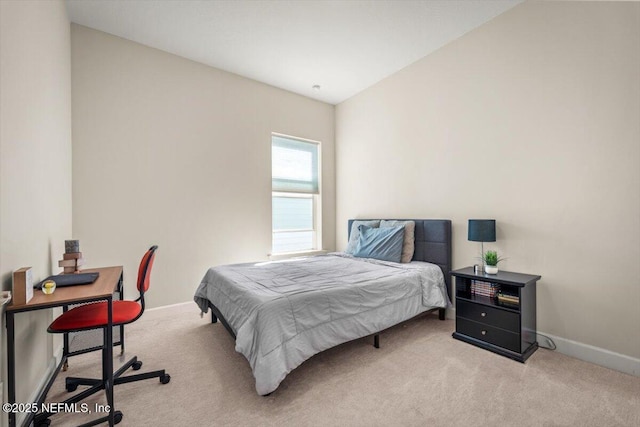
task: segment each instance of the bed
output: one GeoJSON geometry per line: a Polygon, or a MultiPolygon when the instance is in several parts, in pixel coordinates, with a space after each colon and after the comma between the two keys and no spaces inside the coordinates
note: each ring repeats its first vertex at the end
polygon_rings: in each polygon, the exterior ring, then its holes
{"type": "MultiPolygon", "coordinates": [[[[375,347],[379,346],[379,332],[424,313],[439,310],[440,320],[444,320],[444,311],[450,304],[451,236],[451,222],[447,220],[423,220],[412,220],[415,224],[415,247],[411,262],[403,264],[376,259],[362,258],[342,253],[334,253],[312,257],[269,262],[226,265],[209,268],[197,289],[194,298],[203,314],[211,310],[212,322],[219,320],[236,341],[236,350],[247,358],[254,374],[257,394],[267,395],[274,391],[287,374],[313,355],[342,343],[373,335],[375,347]]],[[[350,238],[354,219],[348,221],[350,238]]]]}

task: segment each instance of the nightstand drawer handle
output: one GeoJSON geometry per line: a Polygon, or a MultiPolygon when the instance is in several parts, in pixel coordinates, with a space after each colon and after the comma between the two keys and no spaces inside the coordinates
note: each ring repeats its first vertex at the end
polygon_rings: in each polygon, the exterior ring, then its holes
{"type": "Polygon", "coordinates": [[[486,317],[486,313],[484,312],[482,312],[481,315],[481,317],[486,317]]]}
{"type": "Polygon", "coordinates": [[[481,333],[483,336],[487,334],[487,331],[486,330],[482,330],[481,333]]]}

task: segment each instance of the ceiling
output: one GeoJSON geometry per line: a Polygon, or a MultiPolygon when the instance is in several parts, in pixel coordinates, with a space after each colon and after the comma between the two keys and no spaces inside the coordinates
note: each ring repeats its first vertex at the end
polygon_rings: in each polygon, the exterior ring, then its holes
{"type": "Polygon", "coordinates": [[[102,31],[299,94],[332,104],[337,104],[434,51],[518,4],[521,0],[482,1],[366,0],[318,1],[272,0],[268,1],[226,0],[131,0],[125,1],[103,0],[66,0],[71,22],[102,31]]]}

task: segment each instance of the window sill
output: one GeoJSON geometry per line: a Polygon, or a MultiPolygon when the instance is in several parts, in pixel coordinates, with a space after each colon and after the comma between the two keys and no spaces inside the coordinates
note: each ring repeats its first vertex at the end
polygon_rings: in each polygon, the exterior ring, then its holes
{"type": "Polygon", "coordinates": [[[327,250],[311,250],[307,251],[291,252],[272,254],[268,254],[269,259],[273,261],[281,260],[298,257],[303,257],[326,254],[330,251],[327,250]]]}

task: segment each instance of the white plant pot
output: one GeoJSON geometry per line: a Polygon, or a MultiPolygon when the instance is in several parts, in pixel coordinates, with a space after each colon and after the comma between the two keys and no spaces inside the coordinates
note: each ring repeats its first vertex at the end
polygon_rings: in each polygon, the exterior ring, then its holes
{"type": "Polygon", "coordinates": [[[498,268],[497,266],[493,266],[485,265],[484,267],[486,275],[487,274],[489,274],[494,275],[498,273],[498,268]]]}

